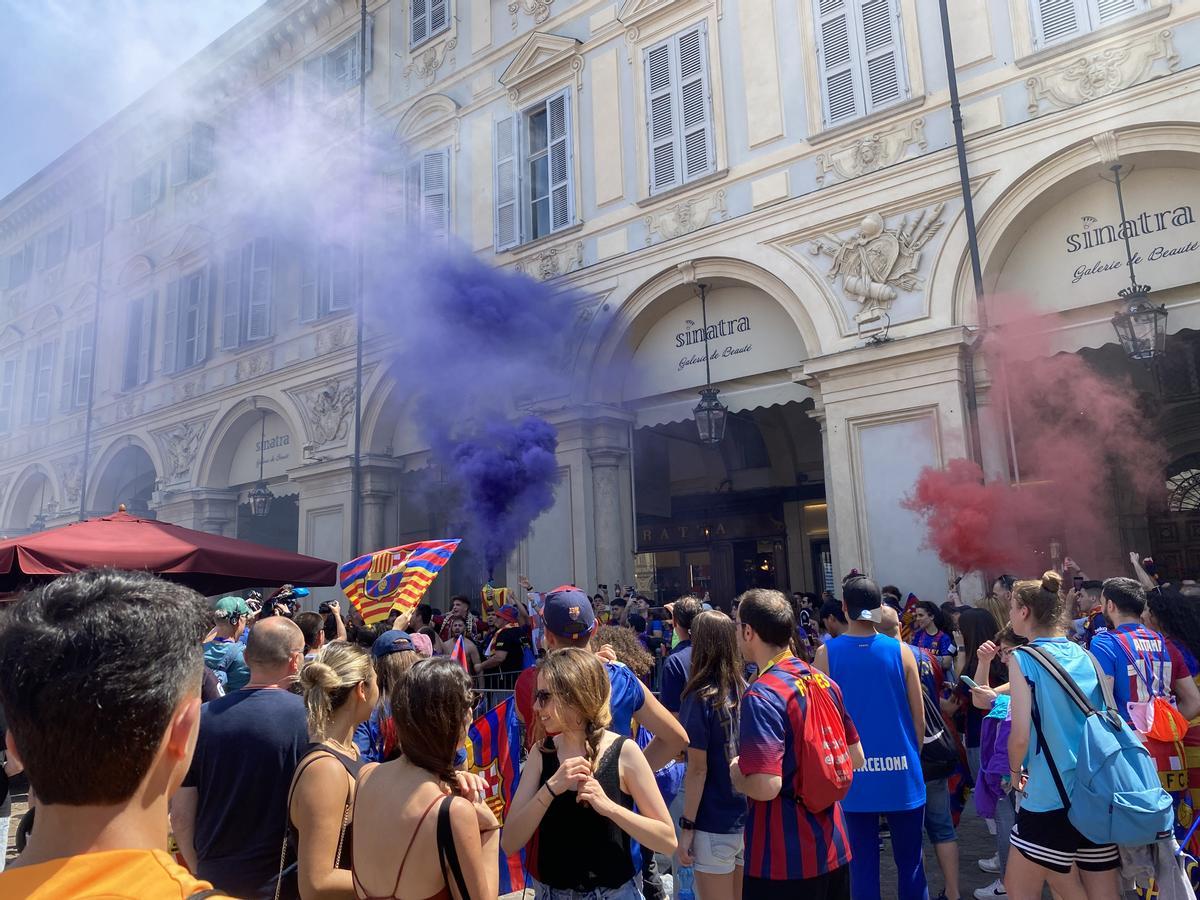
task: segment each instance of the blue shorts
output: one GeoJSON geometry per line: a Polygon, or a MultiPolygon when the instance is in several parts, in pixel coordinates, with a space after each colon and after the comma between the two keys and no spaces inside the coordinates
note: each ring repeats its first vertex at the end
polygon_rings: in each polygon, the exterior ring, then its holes
{"type": "Polygon", "coordinates": [[[926,783],[926,801],[924,821],[925,829],[931,843],[935,844],[948,843],[956,840],[956,832],[953,822],[947,778],[940,778],[926,783]]]}

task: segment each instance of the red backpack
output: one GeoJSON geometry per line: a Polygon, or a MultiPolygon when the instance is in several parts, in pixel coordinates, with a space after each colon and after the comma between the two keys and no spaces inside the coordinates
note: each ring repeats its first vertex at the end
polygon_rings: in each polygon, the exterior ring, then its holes
{"type": "Polygon", "coordinates": [[[842,713],[830,692],[831,681],[821,672],[814,670],[796,680],[797,689],[806,701],[802,739],[797,776],[798,783],[795,795],[798,802],[812,812],[824,811],[843,799],[849,791],[853,777],[853,772],[842,713]]]}

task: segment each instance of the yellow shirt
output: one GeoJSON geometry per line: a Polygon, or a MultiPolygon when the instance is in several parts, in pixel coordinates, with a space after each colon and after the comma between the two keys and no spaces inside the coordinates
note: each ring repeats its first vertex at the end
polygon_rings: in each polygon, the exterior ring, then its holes
{"type": "Polygon", "coordinates": [[[212,885],[193,876],[162,850],[114,850],[57,859],[34,865],[10,868],[0,874],[0,896],[9,900],[144,900],[184,900],[199,892],[212,889],[212,885]]]}

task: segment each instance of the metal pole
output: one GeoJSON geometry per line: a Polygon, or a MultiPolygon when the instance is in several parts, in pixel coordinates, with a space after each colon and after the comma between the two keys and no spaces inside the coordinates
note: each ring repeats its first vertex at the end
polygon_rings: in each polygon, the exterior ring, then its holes
{"type": "Polygon", "coordinates": [[[357,187],[359,216],[356,253],[357,275],[355,366],[354,411],[354,433],[352,475],[351,520],[351,557],[359,556],[361,547],[361,490],[362,486],[361,457],[362,398],[365,288],[363,200],[365,125],[366,95],[366,62],[369,49],[366,42],[367,22],[367,0],[360,0],[359,69],[359,102],[357,187]]]}
{"type": "Polygon", "coordinates": [[[702,307],[702,325],[704,332],[704,337],[706,372],[706,387],[711,386],[711,378],[709,352],[709,341],[707,331],[706,304],[706,285],[700,282],[698,285],[702,307]]]}
{"type": "Polygon", "coordinates": [[[1112,165],[1111,170],[1114,174],[1114,178],[1118,199],[1121,220],[1120,231],[1123,237],[1127,256],[1127,263],[1132,288],[1135,294],[1138,290],[1139,286],[1136,280],[1129,230],[1123,227],[1126,219],[1120,173],[1123,166],[1119,163],[1112,165]]]}
{"type": "Polygon", "coordinates": [[[91,436],[93,427],[96,386],[97,358],[100,345],[99,327],[103,290],[102,282],[103,276],[104,247],[108,229],[108,211],[109,161],[105,159],[105,170],[103,188],[104,221],[97,251],[96,286],[93,319],[92,349],[85,423],[78,520],[85,521],[87,514],[87,498],[91,452],[91,436]]]}

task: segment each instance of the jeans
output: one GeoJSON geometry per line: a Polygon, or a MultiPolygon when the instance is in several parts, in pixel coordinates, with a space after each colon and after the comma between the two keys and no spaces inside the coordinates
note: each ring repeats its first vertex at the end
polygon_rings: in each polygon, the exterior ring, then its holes
{"type": "Polygon", "coordinates": [[[6,801],[0,808],[0,872],[4,871],[6,860],[10,828],[11,810],[11,801],[6,801]]]}
{"type": "Polygon", "coordinates": [[[534,888],[534,900],[644,900],[643,896],[637,886],[636,878],[617,888],[598,888],[591,891],[583,892],[570,889],[556,889],[530,878],[529,880],[534,888]]]}
{"type": "Polygon", "coordinates": [[[952,816],[951,801],[948,789],[948,779],[942,778],[926,782],[925,829],[931,843],[936,844],[954,842],[957,838],[952,816]]]}
{"type": "Polygon", "coordinates": [[[1016,819],[1016,814],[1011,794],[1005,794],[997,800],[994,816],[997,828],[996,841],[1000,868],[999,877],[1003,879],[1010,850],[1010,834],[1016,819]]]}
{"type": "Polygon", "coordinates": [[[883,813],[845,812],[852,853],[850,865],[851,893],[852,900],[880,900],[879,819],[881,815],[886,817],[891,833],[892,851],[897,870],[897,897],[901,900],[929,900],[928,886],[923,866],[922,845],[923,822],[925,809],[924,805],[911,810],[883,813]]]}

